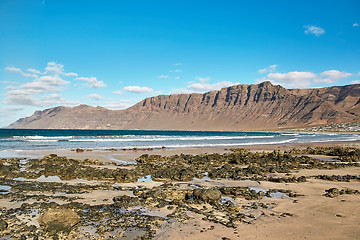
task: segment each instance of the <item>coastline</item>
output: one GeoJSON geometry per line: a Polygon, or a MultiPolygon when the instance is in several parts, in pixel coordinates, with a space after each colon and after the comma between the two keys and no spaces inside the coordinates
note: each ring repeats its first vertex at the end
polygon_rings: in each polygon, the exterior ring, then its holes
{"type": "Polygon", "coordinates": [[[342,147],[351,147],[360,148],[360,141],[335,141],[333,142],[325,142],[303,143],[266,144],[240,145],[229,147],[216,147],[174,148],[154,149],[150,151],[141,149],[135,150],[130,149],[125,151],[121,150],[94,150],[81,152],[76,152],[76,148],[72,149],[26,150],[8,150],[2,152],[6,158],[13,157],[19,157],[40,158],[46,155],[53,154],[70,158],[82,160],[87,159],[96,159],[109,162],[118,160],[123,161],[132,161],[143,154],[167,156],[179,154],[190,154],[195,155],[209,153],[217,153],[221,154],[229,151],[230,148],[243,148],[255,152],[280,150],[281,151],[290,150],[294,148],[303,149],[309,147],[333,147],[337,146],[342,147]]]}

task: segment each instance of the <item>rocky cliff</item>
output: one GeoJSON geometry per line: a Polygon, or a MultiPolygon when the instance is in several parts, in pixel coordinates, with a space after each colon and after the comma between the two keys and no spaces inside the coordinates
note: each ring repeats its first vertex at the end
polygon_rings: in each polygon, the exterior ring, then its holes
{"type": "Polygon", "coordinates": [[[11,128],[80,129],[145,129],[178,130],[270,130],[287,129],[337,123],[360,121],[360,85],[339,86],[313,89],[286,89],[280,86],[275,86],[268,82],[255,85],[247,85],[243,84],[224,88],[219,91],[212,91],[202,94],[184,94],[164,95],[148,98],[125,110],[111,110],[101,107],[82,105],[72,108],[62,106],[35,112],[32,116],[20,119],[8,127],[11,128]]]}

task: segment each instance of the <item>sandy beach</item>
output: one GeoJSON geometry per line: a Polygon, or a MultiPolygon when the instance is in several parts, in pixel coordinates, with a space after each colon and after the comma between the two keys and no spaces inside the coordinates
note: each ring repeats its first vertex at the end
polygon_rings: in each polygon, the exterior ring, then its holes
{"type": "MultiPolygon", "coordinates": [[[[25,233],[30,240],[36,235],[41,239],[52,239],[54,232],[42,236],[45,225],[39,223],[39,219],[49,207],[39,208],[37,204],[41,203],[48,204],[52,202],[57,204],[55,208],[71,205],[73,210],[80,215],[80,221],[67,233],[60,231],[54,234],[61,239],[107,239],[111,238],[128,239],[145,236],[149,239],[349,239],[360,239],[360,195],[355,192],[360,190],[360,167],[356,165],[350,167],[294,168],[286,172],[275,172],[239,180],[206,176],[202,178],[192,177],[183,181],[167,179],[156,179],[152,173],[153,179],[126,180],[86,179],[69,177],[52,178],[47,176],[33,179],[22,178],[13,185],[11,191],[1,195],[2,219],[7,222],[7,228],[0,232],[5,239],[18,239],[25,233]],[[149,225],[152,232],[146,235],[140,224],[135,226],[133,230],[122,227],[111,232],[101,231],[98,225],[86,225],[93,214],[85,221],[81,220],[83,212],[87,209],[101,206],[116,207],[116,203],[136,215],[151,218],[149,225]],[[223,192],[220,200],[212,201],[200,198],[186,203],[185,197],[193,193],[197,189],[218,189],[223,192]],[[21,181],[29,183],[43,184],[45,189],[48,184],[65,184],[70,191],[59,192],[39,189],[25,190],[16,194],[15,189],[21,188],[21,181]],[[16,220],[10,220],[11,210],[24,208],[24,202],[34,209],[38,207],[35,213],[31,215],[24,211],[16,215],[16,220]],[[329,197],[323,195],[331,188],[353,190],[354,194],[340,194],[329,197]],[[38,228],[32,235],[27,228],[19,233],[11,234],[17,223],[38,228]],[[227,189],[241,189],[255,195],[251,197],[247,195],[228,195],[223,193],[227,189]],[[166,193],[165,198],[173,201],[164,204],[153,195],[157,188],[166,193]],[[354,176],[349,180],[330,180],[320,179],[315,176],[354,176]],[[243,214],[238,220],[231,220],[236,212],[243,214]],[[74,202],[84,205],[86,209],[75,207],[74,202]],[[141,198],[140,203],[130,204],[136,198],[141,198]],[[122,203],[123,198],[129,198],[131,202],[122,203]],[[255,194],[266,193],[268,197],[255,194]],[[295,180],[304,177],[305,181],[295,180]],[[141,195],[135,191],[140,188],[141,195]],[[271,180],[279,178],[279,182],[271,180]],[[171,183],[170,187],[163,185],[171,183]],[[34,198],[34,194],[39,196],[34,198]]],[[[149,151],[86,151],[79,153],[72,151],[34,151],[22,152],[17,157],[41,158],[46,155],[53,154],[71,159],[76,159],[85,164],[86,159],[97,160],[87,164],[91,169],[114,171],[121,169],[131,171],[142,165],[134,160],[144,154],[160,155],[164,158],[185,154],[205,156],[209,154],[231,154],[230,149],[220,148],[194,148],[192,149],[165,149],[149,151]]],[[[275,150],[306,149],[307,144],[286,144],[282,145],[265,145],[245,146],[250,152],[266,154],[275,150]]],[[[311,147],[359,147],[359,142],[340,142],[311,144],[311,147]]],[[[336,157],[321,155],[302,154],[307,156],[329,160],[328,167],[336,157]]],[[[2,186],[10,185],[11,177],[2,175],[2,186]]],[[[213,164],[220,170],[224,165],[216,160],[213,164]]],[[[3,159],[2,166],[10,166],[12,161],[3,159]]],[[[30,163],[26,162],[23,167],[30,170],[30,163]]]]}
{"type": "MultiPolygon", "coordinates": [[[[191,154],[193,155],[209,153],[221,153],[229,152],[229,148],[223,147],[200,147],[198,148],[174,148],[154,149],[150,151],[140,149],[135,151],[130,149],[125,151],[121,150],[104,150],[86,151],[78,153],[75,148],[70,150],[69,149],[63,150],[9,150],[3,153],[4,157],[27,157],[40,158],[46,155],[53,154],[81,160],[88,159],[96,159],[102,161],[109,162],[122,163],[120,161],[131,162],[138,157],[144,154],[149,154],[167,156],[183,154],[191,154]]],[[[360,148],[360,141],[352,141],[350,142],[326,142],[306,144],[307,143],[295,144],[288,143],[286,144],[266,144],[244,145],[239,145],[235,148],[243,148],[255,152],[270,152],[276,150],[282,151],[297,148],[301,149],[309,147],[333,147],[337,146],[342,147],[349,147],[360,148]]]]}

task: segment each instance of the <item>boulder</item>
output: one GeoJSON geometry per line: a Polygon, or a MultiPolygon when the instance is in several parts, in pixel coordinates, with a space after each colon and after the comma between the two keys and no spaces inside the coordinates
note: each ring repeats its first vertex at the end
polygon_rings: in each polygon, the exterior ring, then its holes
{"type": "Polygon", "coordinates": [[[76,213],[71,209],[65,209],[57,208],[55,209],[50,209],[47,211],[42,215],[40,217],[38,221],[40,225],[44,227],[46,231],[55,233],[60,232],[70,232],[71,228],[79,222],[80,218],[77,213],[76,213]]]}
{"type": "Polygon", "coordinates": [[[8,226],[7,222],[1,219],[0,220],[0,231],[2,231],[6,230],[8,226]]]}
{"type": "Polygon", "coordinates": [[[195,199],[200,200],[206,202],[214,202],[220,200],[221,196],[222,195],[220,191],[216,189],[196,189],[193,191],[193,195],[195,199]]]}

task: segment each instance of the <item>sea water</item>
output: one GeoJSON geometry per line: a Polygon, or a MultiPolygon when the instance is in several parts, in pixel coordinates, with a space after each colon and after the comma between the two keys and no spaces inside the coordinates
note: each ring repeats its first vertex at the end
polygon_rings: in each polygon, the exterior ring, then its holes
{"type": "Polygon", "coordinates": [[[234,147],[261,144],[312,143],[317,142],[346,141],[356,141],[360,140],[360,134],[348,133],[297,133],[292,132],[288,133],[276,132],[251,132],[207,131],[156,131],[134,130],[51,130],[39,129],[35,130],[29,129],[0,129],[0,158],[2,152],[17,150],[46,150],[69,149],[80,148],[87,149],[100,150],[112,148],[119,149],[142,148],[151,148],[155,149],[164,147],[169,148],[186,148],[209,147],[234,147]]]}

